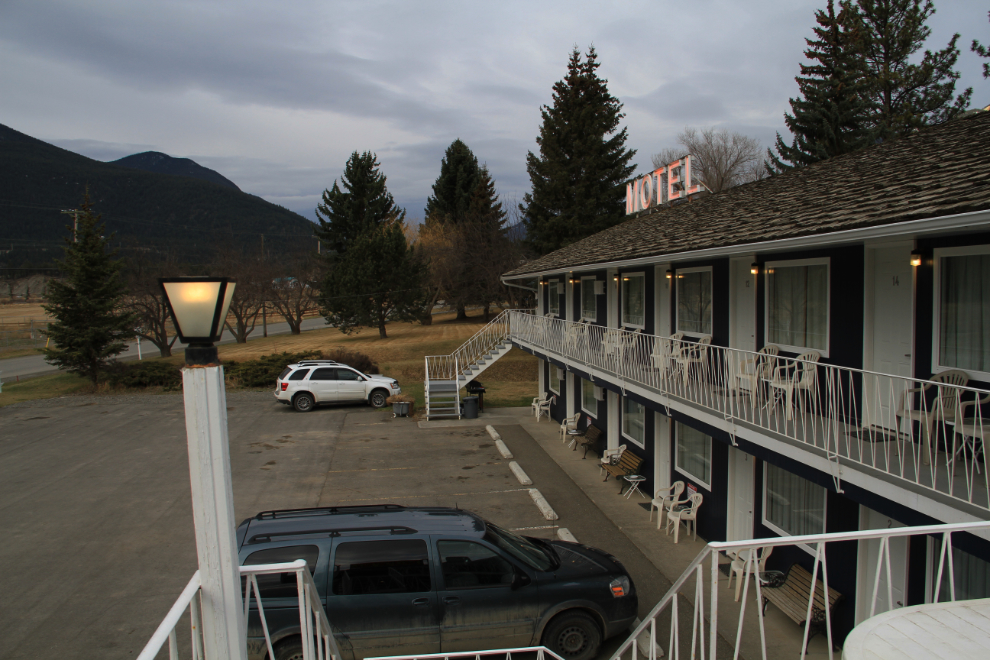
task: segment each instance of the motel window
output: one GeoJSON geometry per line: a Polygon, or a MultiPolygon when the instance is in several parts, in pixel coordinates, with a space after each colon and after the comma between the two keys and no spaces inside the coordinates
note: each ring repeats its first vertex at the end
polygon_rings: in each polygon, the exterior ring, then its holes
{"type": "Polygon", "coordinates": [[[645,328],[645,276],[642,272],[633,274],[623,274],[622,279],[622,325],[641,328],[645,328]]]}
{"type": "MultiPolygon", "coordinates": [[[[953,581],[956,600],[965,600],[990,598],[990,563],[955,547],[952,547],[953,581]]],[[[930,571],[932,591],[935,588],[941,551],[941,538],[932,540],[931,546],[933,550],[930,554],[932,565],[930,571]]],[[[939,588],[939,602],[946,602],[951,600],[948,559],[947,557],[942,568],[942,578],[939,588]]]]}
{"type": "Polygon", "coordinates": [[[597,298],[595,292],[596,277],[581,278],[581,318],[593,322],[597,320],[597,298]]]}
{"type": "Polygon", "coordinates": [[[555,316],[560,316],[560,282],[553,280],[548,282],[548,312],[555,316]]]}
{"type": "Polygon", "coordinates": [[[676,448],[675,467],[680,472],[696,481],[701,485],[710,490],[711,478],[712,442],[711,437],[697,430],[677,422],[675,430],[676,436],[676,448]]]}
{"type": "Polygon", "coordinates": [[[552,392],[559,395],[561,393],[565,377],[565,373],[564,369],[552,364],[550,366],[550,374],[549,387],[552,392]]]}
{"type": "Polygon", "coordinates": [[[825,525],[826,489],[779,467],[765,463],[764,476],[764,484],[763,521],[766,526],[783,535],[796,536],[825,533],[825,525]]]}
{"type": "Polygon", "coordinates": [[[676,270],[676,290],[677,306],[676,323],[677,331],[697,336],[702,335],[710,335],[712,331],[712,268],[691,268],[676,270]]]}
{"type": "Polygon", "coordinates": [[[936,251],[936,306],[935,314],[937,327],[936,348],[936,370],[951,368],[961,369],[982,380],[990,379],[990,246],[981,246],[977,248],[956,248],[936,251]]]}
{"type": "Polygon", "coordinates": [[[586,380],[582,380],[582,396],[581,401],[582,411],[592,416],[597,418],[598,414],[598,402],[595,396],[595,385],[590,381],[586,380]]]}
{"type": "Polygon", "coordinates": [[[827,357],[828,345],[829,298],[829,262],[827,258],[766,264],[766,343],[775,344],[786,350],[802,352],[806,349],[815,349],[827,357]]]}
{"type": "Polygon", "coordinates": [[[645,407],[627,397],[623,397],[622,422],[622,434],[639,447],[645,448],[645,407]]]}

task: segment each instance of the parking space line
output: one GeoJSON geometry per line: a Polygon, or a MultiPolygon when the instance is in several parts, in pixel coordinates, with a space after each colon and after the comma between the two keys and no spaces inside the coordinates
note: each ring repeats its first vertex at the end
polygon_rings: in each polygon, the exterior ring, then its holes
{"type": "MultiPolygon", "coordinates": [[[[420,470],[425,469],[421,466],[414,466],[412,467],[375,468],[354,469],[348,470],[331,470],[327,473],[341,473],[364,472],[386,471],[405,470],[420,470]]],[[[503,462],[492,462],[490,463],[486,463],[486,465],[501,465],[503,462]]]]}
{"type": "MultiPolygon", "coordinates": [[[[345,499],[340,499],[336,501],[345,502],[378,501],[385,500],[401,500],[431,498],[436,498],[438,494],[429,494],[425,495],[418,495],[396,496],[367,498],[345,499]]],[[[468,496],[486,494],[498,494],[518,492],[528,492],[532,490],[528,488],[519,488],[515,489],[453,493],[440,494],[445,497],[456,496],[468,496]]]]}

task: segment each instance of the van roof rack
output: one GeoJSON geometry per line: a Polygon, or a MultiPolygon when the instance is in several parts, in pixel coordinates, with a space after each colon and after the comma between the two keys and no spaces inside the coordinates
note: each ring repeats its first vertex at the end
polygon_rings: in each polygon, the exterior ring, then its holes
{"type": "Polygon", "coordinates": [[[319,364],[339,364],[336,360],[320,359],[305,359],[300,361],[296,364],[300,365],[319,364]]]}
{"type": "Polygon", "coordinates": [[[252,544],[270,542],[275,539],[289,537],[323,535],[330,537],[337,537],[349,533],[361,533],[368,534],[374,532],[383,532],[393,535],[416,534],[418,530],[405,526],[390,526],[377,526],[322,529],[303,530],[279,532],[268,532],[252,536],[248,543],[252,544]]]}
{"type": "Polygon", "coordinates": [[[258,520],[271,520],[288,518],[355,513],[370,513],[401,510],[406,507],[393,504],[385,504],[383,505],[360,505],[337,507],[329,507],[298,509],[277,510],[260,512],[254,518],[258,520]]]}

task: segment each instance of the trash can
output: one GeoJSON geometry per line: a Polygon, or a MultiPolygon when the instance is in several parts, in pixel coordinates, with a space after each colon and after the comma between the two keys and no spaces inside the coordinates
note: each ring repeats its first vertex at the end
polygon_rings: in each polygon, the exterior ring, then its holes
{"type": "Polygon", "coordinates": [[[393,406],[393,417],[404,417],[408,416],[409,412],[410,404],[407,402],[396,402],[392,404],[393,406]]]}
{"type": "Polygon", "coordinates": [[[463,416],[467,419],[478,419],[478,396],[466,396],[463,400],[463,416]]]}
{"type": "Polygon", "coordinates": [[[479,400],[479,411],[484,413],[484,396],[486,389],[480,381],[474,380],[466,386],[466,390],[469,395],[477,395],[479,400]]]}

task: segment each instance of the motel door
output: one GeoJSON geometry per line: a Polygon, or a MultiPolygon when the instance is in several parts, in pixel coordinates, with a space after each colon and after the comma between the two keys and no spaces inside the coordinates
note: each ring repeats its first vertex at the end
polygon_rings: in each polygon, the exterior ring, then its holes
{"type": "MultiPolygon", "coordinates": [[[[869,617],[877,571],[880,540],[873,539],[859,542],[860,553],[859,564],[860,568],[859,595],[856,599],[856,619],[858,624],[869,617]]],[[[903,607],[905,602],[908,559],[908,537],[890,537],[889,542],[890,568],[890,590],[893,600],[893,609],[903,607]]],[[[882,529],[903,527],[903,524],[862,505],[861,510],[861,529],[882,529]]],[[[881,570],[874,614],[878,614],[892,610],[888,596],[887,565],[885,557],[881,570]]]]}
{"type": "MultiPolygon", "coordinates": [[[[912,374],[913,308],[913,275],[910,263],[910,247],[876,249],[874,253],[873,329],[873,371],[910,378],[912,374]]],[[[895,418],[896,406],[907,386],[908,381],[896,378],[873,377],[867,379],[862,408],[874,417],[870,422],[876,426],[893,430],[897,423],[895,418]]]]}
{"type": "Polygon", "coordinates": [[[754,525],[755,473],[755,458],[747,453],[733,447],[729,447],[730,483],[729,505],[730,513],[727,532],[727,540],[740,540],[753,538],[754,525]]]}

